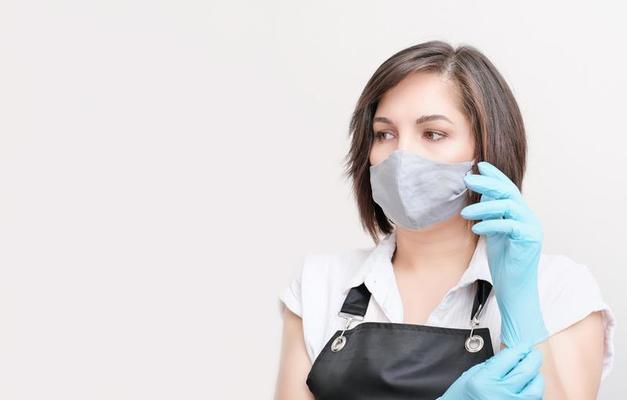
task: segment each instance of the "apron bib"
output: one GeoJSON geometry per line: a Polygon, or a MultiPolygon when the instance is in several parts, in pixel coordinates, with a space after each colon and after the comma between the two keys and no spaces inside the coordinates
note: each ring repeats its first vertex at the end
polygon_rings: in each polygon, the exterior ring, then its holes
{"type": "Polygon", "coordinates": [[[401,323],[379,322],[363,322],[349,330],[351,321],[361,321],[366,313],[371,294],[364,283],[350,290],[338,315],[347,320],[345,329],[337,331],[329,340],[316,358],[305,382],[317,400],[433,400],[442,395],[448,388],[464,371],[494,355],[489,328],[477,328],[483,308],[493,286],[488,281],[476,280],[476,297],[469,315],[471,329],[463,329],[401,323]]]}

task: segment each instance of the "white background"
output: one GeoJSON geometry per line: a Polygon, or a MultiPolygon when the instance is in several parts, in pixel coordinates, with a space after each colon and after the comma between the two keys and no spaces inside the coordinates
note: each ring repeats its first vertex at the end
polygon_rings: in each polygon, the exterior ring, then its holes
{"type": "Polygon", "coordinates": [[[370,238],[361,230],[349,183],[342,178],[342,160],[348,148],[348,122],[355,103],[368,78],[381,63],[398,50],[432,38],[475,46],[489,57],[508,81],[524,114],[530,148],[524,190],[527,201],[544,223],[546,252],[565,254],[591,268],[618,320],[615,369],[603,384],[601,399],[620,398],[627,391],[624,323],[627,319],[625,286],[627,181],[625,174],[627,64],[625,10],[612,3],[464,1],[456,2],[281,1],[229,2],[132,0],[68,1],[0,0],[0,399],[270,399],[274,390],[282,330],[277,296],[296,274],[305,253],[371,246],[370,238]]]}

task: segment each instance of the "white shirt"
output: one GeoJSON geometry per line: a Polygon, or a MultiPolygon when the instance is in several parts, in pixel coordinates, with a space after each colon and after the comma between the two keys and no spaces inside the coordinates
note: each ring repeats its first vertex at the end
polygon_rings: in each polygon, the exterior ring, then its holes
{"type": "MultiPolygon", "coordinates": [[[[361,323],[369,321],[403,323],[403,307],[391,261],[396,245],[395,230],[382,239],[377,246],[366,249],[361,248],[331,253],[311,253],[306,255],[298,274],[279,296],[279,308],[282,312],[282,303],[302,318],[306,348],[312,363],[335,332],[345,327],[345,319],[339,317],[338,313],[350,288],[365,283],[372,295],[363,321],[353,321],[350,330],[361,323]]],[[[541,253],[538,269],[538,290],[543,318],[550,336],[583,319],[590,313],[598,310],[602,311],[605,334],[605,344],[602,379],[604,379],[613,367],[615,317],[613,312],[603,299],[597,283],[587,266],[575,262],[566,256],[541,253]]],[[[475,296],[476,286],[472,284],[479,278],[492,283],[487,257],[485,236],[480,236],[468,267],[456,285],[447,292],[442,301],[429,316],[426,325],[468,329],[470,313],[475,296]]],[[[494,353],[500,352],[500,314],[493,289],[484,307],[479,327],[489,327],[494,353]]]]}

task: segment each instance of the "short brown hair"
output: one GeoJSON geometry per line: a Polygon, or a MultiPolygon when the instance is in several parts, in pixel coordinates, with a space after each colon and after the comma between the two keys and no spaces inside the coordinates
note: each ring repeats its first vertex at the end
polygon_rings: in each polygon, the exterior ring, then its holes
{"type": "MultiPolygon", "coordinates": [[[[395,228],[372,198],[369,169],[369,155],[373,140],[372,121],[379,101],[386,91],[393,87],[410,74],[416,72],[434,72],[444,75],[457,85],[463,111],[469,121],[475,137],[475,160],[489,162],[506,174],[522,192],[522,182],[526,165],[527,144],[524,125],[519,108],[508,85],[492,63],[478,49],[464,44],[456,49],[446,42],[435,40],[418,44],[400,51],[389,58],[377,69],[364,88],[358,100],[350,122],[349,135],[351,139],[351,146],[345,158],[345,169],[344,176],[352,180],[352,188],[359,210],[362,226],[378,244],[380,235],[389,233],[395,228]]],[[[467,197],[468,204],[479,202],[481,195],[469,189],[467,197]]],[[[475,164],[472,173],[479,173],[475,164]]]]}

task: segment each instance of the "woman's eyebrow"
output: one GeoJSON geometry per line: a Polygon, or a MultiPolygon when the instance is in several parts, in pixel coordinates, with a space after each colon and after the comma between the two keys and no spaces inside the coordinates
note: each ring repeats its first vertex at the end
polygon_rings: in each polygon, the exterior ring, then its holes
{"type": "MultiPolygon", "coordinates": [[[[421,124],[429,121],[438,120],[445,120],[452,124],[454,123],[450,120],[450,119],[443,115],[439,114],[431,114],[429,115],[424,115],[420,117],[416,120],[416,124],[421,124]]],[[[372,122],[382,122],[390,124],[394,123],[389,119],[385,117],[375,117],[372,122]]]]}

